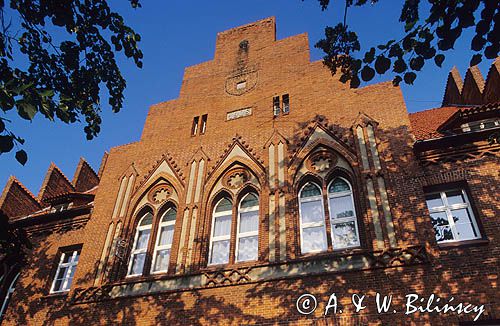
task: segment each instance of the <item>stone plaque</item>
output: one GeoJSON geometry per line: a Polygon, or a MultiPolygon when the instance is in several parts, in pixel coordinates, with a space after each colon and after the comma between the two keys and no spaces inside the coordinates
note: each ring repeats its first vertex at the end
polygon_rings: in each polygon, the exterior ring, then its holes
{"type": "Polygon", "coordinates": [[[246,108],[245,108],[227,113],[227,121],[236,119],[244,117],[249,116],[252,114],[252,108],[250,107],[246,108]]]}

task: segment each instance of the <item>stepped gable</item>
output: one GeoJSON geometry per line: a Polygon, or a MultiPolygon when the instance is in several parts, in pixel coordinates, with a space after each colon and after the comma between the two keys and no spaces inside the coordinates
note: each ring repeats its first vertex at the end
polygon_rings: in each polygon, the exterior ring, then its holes
{"type": "Polygon", "coordinates": [[[12,175],[8,180],[0,198],[0,210],[10,218],[25,216],[33,213],[41,209],[41,206],[36,197],[18,180],[12,175]]]}
{"type": "Polygon", "coordinates": [[[85,192],[93,188],[99,184],[99,178],[95,171],[91,167],[85,160],[84,158],[80,158],[78,165],[73,178],[72,183],[74,187],[77,192],[85,192]]]}
{"type": "Polygon", "coordinates": [[[40,189],[38,196],[38,200],[42,203],[46,203],[45,200],[49,198],[69,192],[74,192],[75,188],[69,180],[55,164],[51,163],[47,172],[43,183],[40,189]]]}
{"type": "Polygon", "coordinates": [[[491,65],[485,80],[478,66],[469,67],[466,73],[463,83],[461,77],[456,67],[453,67],[448,76],[448,77],[442,104],[443,107],[450,106],[458,106],[465,105],[469,106],[486,104],[500,101],[500,95],[498,91],[500,88],[500,56],[491,65]]]}

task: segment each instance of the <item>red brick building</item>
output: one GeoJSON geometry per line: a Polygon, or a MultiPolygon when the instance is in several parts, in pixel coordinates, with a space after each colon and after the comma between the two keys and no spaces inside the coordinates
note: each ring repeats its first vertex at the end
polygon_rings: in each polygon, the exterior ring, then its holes
{"type": "Polygon", "coordinates": [[[185,325],[302,323],[307,324],[466,324],[476,318],[494,324],[500,317],[498,280],[500,249],[500,144],[488,142],[488,136],[500,127],[500,59],[493,63],[485,80],[476,66],[469,69],[463,81],[455,69],[449,75],[442,107],[408,115],[401,90],[388,81],[353,90],[338,81],[321,62],[310,62],[307,34],[276,40],[274,17],[218,33],[214,59],[186,69],[179,98],[151,106],[140,141],[113,148],[106,154],[97,173],[82,159],[71,181],[53,164],[37,197],[12,176],[1,195],[0,208],[12,224],[26,229],[34,246],[25,265],[4,267],[2,295],[4,324],[152,324],[185,325]],[[433,306],[462,304],[463,313],[411,312],[411,306],[425,306],[435,293],[433,306]],[[385,312],[377,311],[376,294],[392,296],[392,306],[385,312]],[[351,295],[366,295],[357,313],[351,295]],[[409,294],[420,296],[410,305],[409,294]],[[337,297],[337,309],[325,307],[334,303],[337,297]]]}

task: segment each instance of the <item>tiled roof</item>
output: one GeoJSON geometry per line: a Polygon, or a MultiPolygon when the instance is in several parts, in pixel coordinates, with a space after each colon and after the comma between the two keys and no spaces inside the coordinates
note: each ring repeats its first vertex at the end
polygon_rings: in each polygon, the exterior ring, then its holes
{"type": "Polygon", "coordinates": [[[426,140],[434,138],[438,138],[444,136],[443,134],[438,131],[438,128],[445,122],[454,114],[458,111],[463,108],[454,106],[446,107],[435,108],[423,111],[413,113],[409,114],[410,123],[414,134],[417,140],[426,140]]]}

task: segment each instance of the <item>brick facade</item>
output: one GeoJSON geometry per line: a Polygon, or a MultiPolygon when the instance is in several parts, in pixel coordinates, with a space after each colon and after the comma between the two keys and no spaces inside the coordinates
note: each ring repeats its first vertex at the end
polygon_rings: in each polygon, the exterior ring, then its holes
{"type": "MultiPolygon", "coordinates": [[[[97,174],[82,159],[71,182],[55,166],[51,166],[37,198],[12,177],[0,199],[0,209],[30,234],[34,248],[21,272],[3,320],[7,324],[166,324],[170,325],[227,324],[364,324],[456,324],[472,320],[476,314],[404,313],[405,295],[414,293],[427,298],[433,293],[445,300],[485,306],[480,320],[499,320],[498,260],[500,256],[499,145],[487,143],[487,131],[451,136],[440,126],[498,116],[499,59],[495,61],[478,94],[470,91],[478,71],[468,72],[465,83],[457,82],[458,72],[450,73],[443,106],[436,116],[433,110],[409,115],[400,89],[389,82],[353,89],[341,83],[319,62],[310,62],[307,34],[276,40],[274,17],[219,33],[213,60],[186,68],[179,98],[151,106],[140,141],[110,149],[97,174]],[[343,250],[328,230],[324,253],[302,253],[299,191],[310,181],[322,188],[323,215],[330,211],[327,195],[329,184],[339,176],[350,183],[360,244],[343,250]],[[451,185],[465,190],[480,233],[474,240],[437,243],[424,195],[451,185]],[[249,192],[259,195],[258,251],[256,261],[236,262],[238,202],[249,192]],[[214,206],[223,196],[233,201],[228,264],[209,265],[214,206]],[[152,273],[152,261],[161,216],[171,206],[177,211],[167,272],[152,273]],[[81,254],[70,291],[59,294],[49,293],[62,251],[81,245],[81,254]],[[154,215],[142,274],[130,277],[128,268],[138,224],[147,211],[154,215]],[[297,313],[296,299],[305,292],[315,295],[319,308],[309,316],[297,313]],[[377,314],[375,294],[392,295],[395,313],[377,314]],[[324,308],[331,294],[336,293],[344,313],[324,315],[324,308]],[[366,309],[356,313],[350,301],[353,293],[366,294],[366,309]],[[275,116],[272,98],[279,97],[281,111],[275,116]],[[289,112],[283,112],[285,94],[289,96],[289,112]],[[63,203],[72,203],[62,211],[55,209],[63,203]],[[18,208],[18,202],[26,202],[25,209],[18,208]]],[[[324,227],[330,231],[334,222],[325,216],[324,227]]]]}

